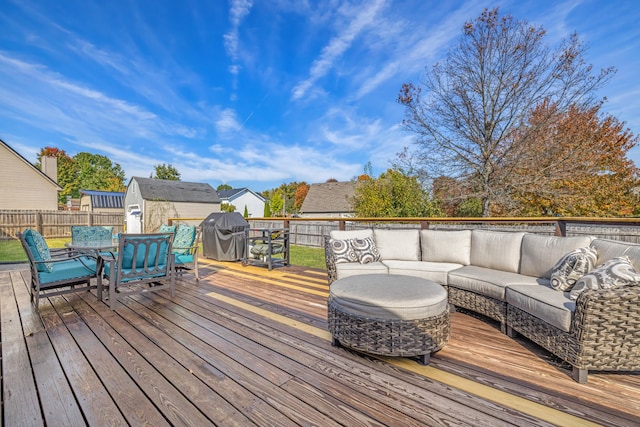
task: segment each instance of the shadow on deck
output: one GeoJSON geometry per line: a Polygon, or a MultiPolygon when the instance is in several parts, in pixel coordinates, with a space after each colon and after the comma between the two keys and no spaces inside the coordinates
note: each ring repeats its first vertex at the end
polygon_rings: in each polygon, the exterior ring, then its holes
{"type": "Polygon", "coordinates": [[[589,373],[589,383],[582,385],[571,380],[569,367],[526,339],[511,339],[500,333],[497,323],[466,313],[453,313],[450,344],[431,358],[431,364],[425,367],[409,359],[371,357],[331,346],[326,326],[327,279],[325,271],[288,267],[273,270],[202,260],[199,283],[188,272],[178,280],[174,299],[165,291],[128,297],[113,312],[91,292],[42,300],[39,317],[30,304],[28,292],[29,270],[0,271],[0,306],[2,353],[2,425],[139,425],[311,425],[417,425],[638,425],[640,421],[640,374],[589,373]]]}

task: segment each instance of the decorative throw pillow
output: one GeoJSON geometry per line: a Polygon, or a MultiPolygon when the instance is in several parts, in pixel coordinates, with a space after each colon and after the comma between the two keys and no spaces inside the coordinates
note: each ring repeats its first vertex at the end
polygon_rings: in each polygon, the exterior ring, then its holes
{"type": "MultiPolygon", "coordinates": [[[[40,233],[32,229],[26,229],[24,235],[25,239],[31,251],[33,257],[35,261],[51,261],[51,255],[46,241],[40,233]]],[[[53,263],[49,262],[45,263],[37,263],[36,266],[38,271],[43,272],[53,272],[53,263]]]]}
{"type": "Polygon", "coordinates": [[[573,300],[577,300],[579,294],[584,291],[590,289],[610,289],[634,283],[640,283],[640,274],[637,273],[627,256],[612,258],[598,266],[589,273],[578,280],[571,291],[569,296],[573,300]]]}
{"type": "Polygon", "coordinates": [[[362,264],[379,261],[380,259],[380,255],[374,241],[370,236],[365,238],[357,238],[341,240],[331,238],[329,243],[335,259],[336,264],[341,263],[345,263],[358,262],[362,264]]]}
{"type": "Polygon", "coordinates": [[[578,280],[594,268],[597,258],[597,253],[595,249],[590,247],[583,247],[574,250],[564,255],[551,269],[550,284],[553,289],[563,292],[569,292],[578,280]]]}
{"type": "Polygon", "coordinates": [[[336,239],[330,239],[329,244],[335,260],[335,264],[344,263],[358,262],[358,257],[356,253],[351,244],[351,239],[342,240],[336,239]]]}
{"type": "Polygon", "coordinates": [[[357,255],[358,261],[362,264],[366,264],[372,262],[376,262],[380,260],[380,255],[375,243],[371,237],[367,237],[365,238],[357,238],[351,239],[351,244],[353,248],[357,255]]]}

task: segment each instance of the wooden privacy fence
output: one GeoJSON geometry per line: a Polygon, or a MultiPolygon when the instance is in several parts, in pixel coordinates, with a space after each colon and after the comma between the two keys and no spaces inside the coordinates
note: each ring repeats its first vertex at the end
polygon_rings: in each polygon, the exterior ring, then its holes
{"type": "Polygon", "coordinates": [[[114,233],[122,232],[124,229],[124,213],[96,213],[85,211],[0,211],[0,240],[16,239],[16,233],[22,231],[27,228],[34,228],[46,238],[71,237],[71,225],[91,225],[114,226],[114,233]]]}

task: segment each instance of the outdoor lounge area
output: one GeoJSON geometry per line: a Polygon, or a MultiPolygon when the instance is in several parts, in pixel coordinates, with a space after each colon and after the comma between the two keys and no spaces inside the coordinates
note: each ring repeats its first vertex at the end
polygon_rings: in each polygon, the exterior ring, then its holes
{"type": "Polygon", "coordinates": [[[586,385],[573,381],[570,367],[524,337],[513,339],[501,333],[499,322],[467,313],[451,313],[451,336],[445,348],[432,355],[429,366],[424,366],[409,358],[373,357],[332,345],[327,326],[327,272],[290,266],[274,270],[201,259],[199,282],[191,272],[177,278],[174,298],[168,290],[123,297],[113,312],[106,301],[99,302],[94,291],[42,298],[39,317],[29,300],[29,269],[0,271],[0,311],[2,330],[3,425],[222,425],[488,425],[637,425],[640,420],[640,373],[617,374],[592,372],[586,385]]]}

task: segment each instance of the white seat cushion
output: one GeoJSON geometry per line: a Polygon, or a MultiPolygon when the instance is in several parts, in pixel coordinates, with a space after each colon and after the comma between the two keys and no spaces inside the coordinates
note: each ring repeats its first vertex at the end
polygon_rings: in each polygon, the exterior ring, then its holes
{"type": "Polygon", "coordinates": [[[556,327],[566,332],[570,332],[571,323],[575,307],[575,302],[570,299],[568,292],[560,292],[555,290],[548,286],[509,285],[506,290],[506,300],[509,305],[516,307],[547,323],[556,327]]]}
{"type": "Polygon", "coordinates": [[[385,260],[383,264],[387,266],[389,270],[389,274],[393,274],[406,275],[431,280],[440,284],[447,285],[447,280],[448,272],[462,267],[462,264],[438,262],[385,260]]]}
{"type": "Polygon", "coordinates": [[[336,264],[337,279],[358,275],[371,274],[388,274],[388,267],[380,262],[374,262],[365,264],[361,264],[357,262],[353,263],[344,263],[336,264]]]}
{"type": "Polygon", "coordinates": [[[503,301],[505,301],[505,290],[508,284],[536,285],[549,283],[549,279],[537,278],[514,273],[474,266],[465,266],[448,273],[448,286],[470,291],[503,301]]]}

